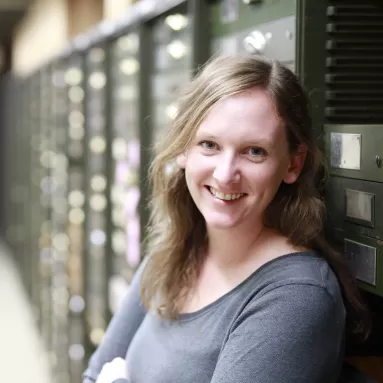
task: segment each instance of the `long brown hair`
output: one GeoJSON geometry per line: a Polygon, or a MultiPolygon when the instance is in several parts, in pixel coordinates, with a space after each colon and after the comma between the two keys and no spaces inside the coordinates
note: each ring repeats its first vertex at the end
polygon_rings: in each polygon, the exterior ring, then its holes
{"type": "Polygon", "coordinates": [[[148,229],[148,261],[142,277],[141,296],[146,307],[157,310],[163,318],[175,318],[197,277],[203,261],[203,249],[206,244],[206,230],[204,220],[192,199],[186,184],[184,171],[175,165],[176,157],[185,151],[200,125],[214,104],[223,99],[255,87],[262,89],[269,95],[275,104],[278,112],[285,125],[290,151],[294,152],[300,144],[307,145],[308,151],[304,167],[296,182],[290,185],[282,183],[275,197],[266,211],[265,225],[276,229],[288,238],[295,246],[303,246],[319,251],[328,262],[338,277],[348,312],[349,324],[354,332],[363,333],[364,315],[366,311],[355,282],[341,256],[328,243],[323,233],[323,226],[325,215],[325,206],[322,197],[324,170],[324,162],[313,132],[307,97],[295,74],[277,62],[249,56],[219,56],[208,62],[196,77],[186,88],[178,104],[178,113],[169,129],[158,144],[156,155],[151,165],[149,176],[152,188],[150,225],[148,229]]]}

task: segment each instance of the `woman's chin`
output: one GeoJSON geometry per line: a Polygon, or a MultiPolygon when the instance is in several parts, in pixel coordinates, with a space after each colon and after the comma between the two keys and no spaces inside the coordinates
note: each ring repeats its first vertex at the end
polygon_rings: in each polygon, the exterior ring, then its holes
{"type": "Polygon", "coordinates": [[[225,217],[209,216],[205,216],[206,227],[209,229],[220,230],[229,230],[234,228],[238,226],[240,222],[239,221],[238,219],[233,219],[233,217],[225,217]]]}

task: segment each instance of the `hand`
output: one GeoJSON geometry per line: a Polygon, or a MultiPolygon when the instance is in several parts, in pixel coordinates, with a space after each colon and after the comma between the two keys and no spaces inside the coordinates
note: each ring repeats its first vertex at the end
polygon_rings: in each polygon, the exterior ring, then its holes
{"type": "Polygon", "coordinates": [[[97,379],[96,383],[111,383],[118,379],[127,379],[126,368],[126,364],[124,359],[120,358],[115,358],[112,362],[106,363],[103,367],[97,379]]]}

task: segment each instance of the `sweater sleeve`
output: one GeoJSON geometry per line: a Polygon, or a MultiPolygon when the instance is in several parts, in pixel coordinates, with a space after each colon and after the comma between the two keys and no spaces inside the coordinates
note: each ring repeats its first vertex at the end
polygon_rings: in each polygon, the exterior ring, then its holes
{"type": "Polygon", "coordinates": [[[140,300],[139,294],[141,275],[146,262],[143,260],[134,277],[128,293],[122,302],[120,308],[113,317],[106,331],[103,341],[91,357],[87,368],[83,375],[83,383],[91,383],[96,382],[98,376],[104,364],[109,362],[118,357],[125,358],[129,346],[131,341],[146,315],[146,311],[140,300]]]}
{"type": "Polygon", "coordinates": [[[320,286],[304,284],[291,284],[275,288],[266,293],[262,297],[248,303],[235,322],[221,351],[211,383],[273,383],[277,382],[292,383],[329,383],[336,382],[340,368],[339,361],[343,359],[343,343],[345,314],[343,304],[335,302],[326,290],[320,286]]]}

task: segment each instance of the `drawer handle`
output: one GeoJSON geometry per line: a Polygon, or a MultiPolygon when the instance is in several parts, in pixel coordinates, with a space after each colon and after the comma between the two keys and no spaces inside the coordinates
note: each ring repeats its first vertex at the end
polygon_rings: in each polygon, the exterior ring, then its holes
{"type": "Polygon", "coordinates": [[[377,167],[380,168],[382,163],[382,160],[380,156],[378,155],[376,155],[375,160],[377,167]]]}

